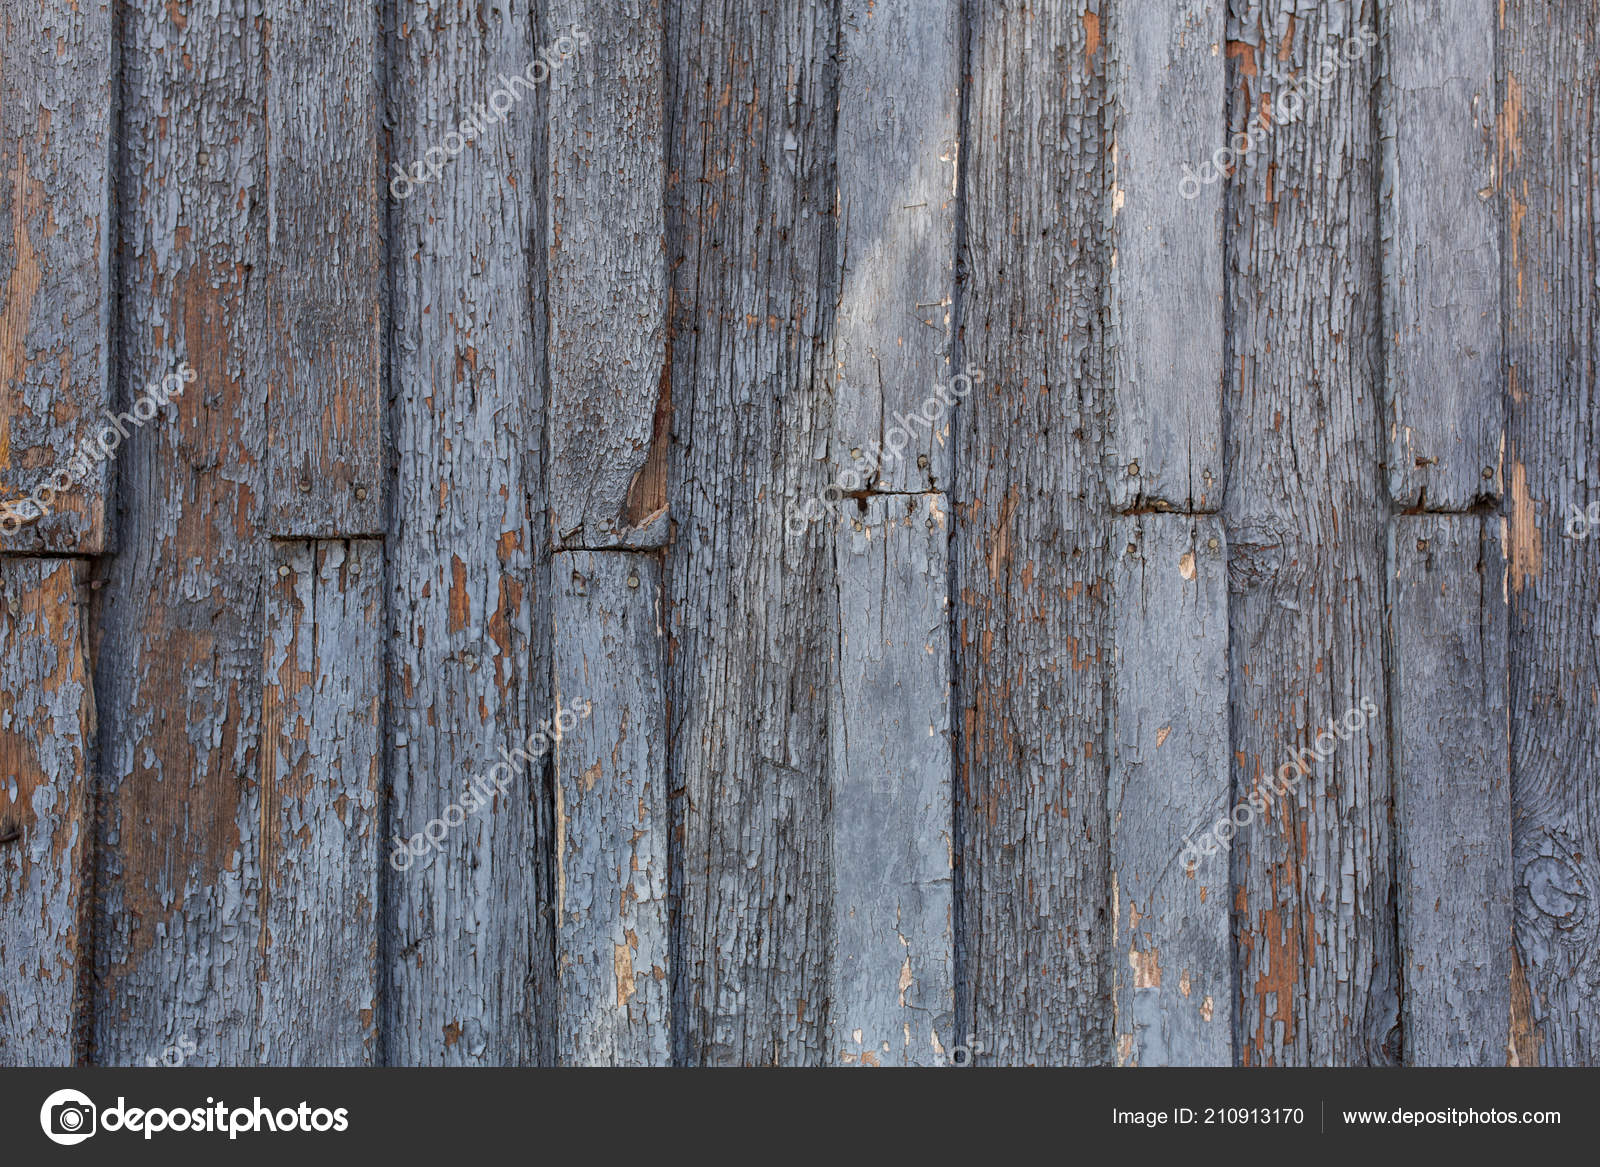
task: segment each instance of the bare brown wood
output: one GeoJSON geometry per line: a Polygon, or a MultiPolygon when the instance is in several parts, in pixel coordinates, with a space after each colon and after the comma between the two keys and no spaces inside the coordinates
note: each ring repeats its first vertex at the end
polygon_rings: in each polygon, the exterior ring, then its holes
{"type": "Polygon", "coordinates": [[[196,375],[172,418],[134,430],[117,454],[123,499],[118,555],[108,564],[95,615],[95,684],[102,725],[101,828],[98,840],[94,1057],[98,1063],[139,1065],[184,1040],[194,1043],[200,1064],[247,1064],[255,1057],[261,959],[257,921],[261,840],[259,796],[263,590],[268,553],[262,524],[267,388],[249,373],[251,344],[265,318],[249,288],[261,258],[265,207],[256,197],[264,157],[262,48],[259,25],[243,8],[223,7],[204,20],[155,0],[126,5],[123,18],[119,321],[121,368],[129,380],[188,361],[196,375]],[[227,145],[202,173],[198,158],[220,143],[227,145]]]}

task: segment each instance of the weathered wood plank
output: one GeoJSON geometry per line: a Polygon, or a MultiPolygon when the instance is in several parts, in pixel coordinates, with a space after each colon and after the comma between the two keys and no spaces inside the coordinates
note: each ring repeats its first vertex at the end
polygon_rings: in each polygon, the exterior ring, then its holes
{"type": "Polygon", "coordinates": [[[1109,212],[1114,257],[1107,277],[1110,370],[1115,415],[1105,458],[1111,495],[1116,506],[1170,508],[1189,512],[1218,510],[1222,500],[1223,258],[1222,210],[1227,180],[1225,150],[1248,142],[1228,135],[1225,119],[1224,5],[1221,0],[1126,0],[1109,6],[1106,40],[1113,171],[1109,212]]]}
{"type": "Polygon", "coordinates": [[[1387,385],[1388,480],[1391,494],[1401,505],[1461,511],[1480,498],[1497,498],[1504,435],[1500,178],[1496,162],[1496,24],[1501,0],[1395,0],[1383,8],[1386,75],[1380,93],[1383,157],[1383,268],[1387,385]]]}
{"type": "Polygon", "coordinates": [[[1506,653],[1507,566],[1503,552],[1503,520],[1496,515],[1398,516],[1392,528],[1393,721],[1398,865],[1399,940],[1404,963],[1405,1062],[1412,1065],[1503,1065],[1508,1062],[1511,1011],[1512,871],[1506,653]]]}
{"type": "Polygon", "coordinates": [[[1507,0],[1501,27],[1505,73],[1499,156],[1510,228],[1505,288],[1509,374],[1507,477],[1510,578],[1510,704],[1517,947],[1523,981],[1513,987],[1532,1007],[1512,1033],[1518,1065],[1600,1065],[1600,914],[1594,897],[1600,885],[1600,667],[1592,632],[1600,623],[1600,589],[1595,570],[1600,528],[1588,524],[1588,508],[1600,501],[1596,367],[1600,354],[1594,324],[1600,300],[1597,142],[1593,96],[1600,88],[1600,9],[1584,0],[1507,0]]]}
{"type": "Polygon", "coordinates": [[[248,292],[251,271],[260,267],[264,217],[257,197],[265,149],[261,120],[265,88],[257,10],[244,3],[215,3],[200,11],[143,0],[126,6],[123,20],[119,326],[124,381],[174,368],[184,355],[197,374],[174,418],[134,431],[118,452],[122,496],[118,556],[108,565],[97,611],[96,692],[103,725],[96,959],[95,1061],[136,1065],[180,1042],[193,1042],[205,1064],[249,1064],[256,1055],[260,952],[255,908],[259,884],[258,758],[265,546],[260,525],[264,488],[266,390],[246,369],[264,317],[248,292]],[[197,158],[224,143],[203,173],[197,158]]]}
{"type": "Polygon", "coordinates": [[[266,599],[261,766],[262,836],[260,923],[263,962],[257,1044],[259,1064],[330,1066],[371,1064],[377,1039],[378,883],[382,849],[380,716],[384,679],[383,545],[370,541],[274,543],[266,599]]]}
{"type": "Polygon", "coordinates": [[[1111,826],[1113,1015],[1118,1066],[1233,1065],[1229,855],[1220,851],[1189,865],[1185,839],[1230,813],[1227,554],[1221,520],[1177,515],[1141,515],[1119,520],[1114,536],[1112,692],[1109,721],[1109,813],[1111,826]]]}
{"type": "Polygon", "coordinates": [[[74,457],[108,419],[100,416],[114,401],[110,374],[111,74],[115,56],[109,0],[44,0],[9,8],[0,30],[0,68],[9,98],[0,105],[0,168],[9,178],[0,184],[0,551],[101,552],[107,545],[106,497],[111,479],[104,459],[74,457]]]}
{"type": "MultiPolygon", "coordinates": [[[[1383,619],[1387,510],[1381,486],[1378,254],[1371,95],[1377,54],[1362,30],[1377,20],[1373,0],[1316,6],[1276,0],[1230,11],[1232,129],[1260,137],[1229,182],[1229,318],[1231,330],[1225,387],[1228,482],[1224,506],[1230,554],[1234,799],[1275,789],[1298,751],[1312,745],[1319,728],[1368,699],[1385,707],[1383,619]],[[1298,117],[1279,125],[1272,111],[1297,107],[1298,117]]],[[[1381,715],[1232,840],[1237,973],[1236,1055],[1245,1065],[1385,1065],[1400,1057],[1387,736],[1381,715]]]]}
{"type": "MultiPolygon", "coordinates": [[[[299,537],[379,534],[383,530],[381,425],[385,408],[380,334],[383,290],[380,227],[386,196],[378,174],[377,6],[355,0],[264,0],[261,15],[266,56],[266,156],[260,197],[266,201],[266,330],[253,374],[265,382],[269,396],[267,524],[272,535],[299,537]]],[[[203,145],[202,174],[228,146],[222,142],[203,145]]]]}
{"type": "Polygon", "coordinates": [[[967,219],[962,269],[970,274],[958,323],[963,339],[960,361],[984,372],[984,379],[962,405],[957,418],[953,494],[958,744],[957,851],[961,936],[958,1029],[986,1047],[982,1060],[1006,1064],[1099,1064],[1109,1061],[1109,989],[1104,968],[1109,909],[1103,707],[1109,506],[1100,469],[1106,411],[1101,313],[1109,256],[1103,207],[1111,163],[1102,132],[1105,56],[1101,4],[1090,0],[1036,6],[997,0],[970,9],[970,98],[963,138],[967,219]]]}
{"type": "Polygon", "coordinates": [[[81,1053],[77,1028],[80,986],[87,983],[82,963],[87,954],[88,891],[95,711],[85,624],[87,565],[77,560],[0,559],[0,1066],[72,1065],[81,1053]]]}
{"type": "Polygon", "coordinates": [[[750,0],[690,0],[674,7],[667,23],[667,224],[673,312],[671,334],[674,428],[670,479],[676,536],[668,551],[669,687],[679,902],[678,949],[674,954],[677,1060],[690,1064],[816,1064],[826,1058],[830,918],[827,832],[828,682],[834,649],[831,542],[821,533],[786,534],[783,504],[821,493],[830,420],[823,312],[832,299],[833,124],[837,95],[833,9],[750,0]]]}
{"type": "Polygon", "coordinates": [[[660,546],[671,528],[666,512],[667,445],[671,406],[666,368],[666,265],[663,226],[663,43],[660,0],[629,0],[621,6],[597,0],[553,0],[542,26],[542,44],[577,53],[550,72],[548,260],[550,503],[555,546],[660,546]]]}
{"type": "Polygon", "coordinates": [[[834,423],[831,445],[832,480],[845,492],[871,487],[903,493],[943,488],[949,481],[949,439],[954,401],[935,395],[935,387],[950,382],[959,125],[959,4],[949,0],[905,0],[890,5],[869,0],[845,0],[839,32],[839,90],[836,141],[839,295],[832,335],[834,423]]]}
{"type": "Polygon", "coordinates": [[[963,1039],[954,1032],[954,935],[949,610],[947,573],[948,501],[941,495],[873,497],[840,521],[838,534],[839,654],[831,735],[835,959],[830,1060],[838,1065],[943,1065],[963,1039]]]}
{"type": "Polygon", "coordinates": [[[537,98],[518,102],[498,77],[524,71],[538,58],[527,9],[447,0],[390,30],[389,114],[396,160],[420,160],[473,106],[491,104],[502,119],[391,210],[389,243],[393,292],[392,417],[397,491],[388,539],[391,591],[388,771],[392,785],[390,830],[408,841],[459,805],[466,816],[406,870],[388,873],[384,1045],[391,1064],[504,1065],[550,1061],[554,975],[545,759],[517,757],[548,712],[547,602],[541,576],[546,526],[539,433],[545,421],[542,354],[540,181],[545,157],[537,98]],[[507,783],[486,800],[465,794],[475,778],[507,783]]]}
{"type": "Polygon", "coordinates": [[[668,902],[668,817],[664,689],[665,629],[662,622],[660,558],[651,554],[570,552],[554,557],[552,595],[556,693],[564,722],[554,764],[559,1058],[566,1065],[668,1065],[672,1057],[668,902]]]}

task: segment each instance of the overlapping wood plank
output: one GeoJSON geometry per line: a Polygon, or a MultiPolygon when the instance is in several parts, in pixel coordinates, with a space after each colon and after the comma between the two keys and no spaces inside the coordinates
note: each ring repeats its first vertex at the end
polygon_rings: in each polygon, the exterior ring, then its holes
{"type": "Polygon", "coordinates": [[[1229,184],[1229,320],[1226,517],[1230,558],[1234,799],[1287,784],[1303,759],[1309,772],[1232,841],[1238,993],[1236,1055],[1246,1065],[1390,1064],[1400,1056],[1384,654],[1382,627],[1387,511],[1381,486],[1378,252],[1371,97],[1378,52],[1368,33],[1378,18],[1372,1],[1320,5],[1313,11],[1287,0],[1230,12],[1232,130],[1248,128],[1259,144],[1244,157],[1229,184]],[[1320,730],[1368,700],[1380,713],[1322,762],[1303,757],[1320,730]],[[1279,125],[1273,111],[1298,107],[1298,117],[1279,125]]]}
{"type": "Polygon", "coordinates": [[[837,97],[835,20],[829,7],[691,0],[670,10],[667,25],[667,218],[674,426],[669,480],[676,534],[667,554],[670,733],[679,902],[675,986],[677,1060],[689,1064],[812,1064],[824,1061],[827,1041],[830,919],[827,831],[828,681],[833,651],[832,544],[812,526],[787,533],[784,507],[822,491],[830,417],[823,312],[832,299],[833,127],[837,97]]]}
{"type": "Polygon", "coordinates": [[[565,1065],[669,1065],[672,1058],[668,902],[668,790],[664,671],[665,642],[658,555],[578,551],[555,556],[552,582],[556,691],[563,731],[554,754],[559,1059],[565,1065]]]}
{"type": "Polygon", "coordinates": [[[74,1064],[83,1051],[77,1028],[87,952],[95,710],[85,625],[88,565],[72,559],[0,559],[0,1066],[61,1066],[74,1064]]]}
{"type": "Polygon", "coordinates": [[[382,861],[381,713],[384,679],[384,580],[381,542],[370,541],[274,542],[266,595],[261,766],[262,834],[261,938],[263,958],[257,1050],[260,1065],[363,1066],[375,1060],[378,1029],[378,885],[382,861]]]}
{"type": "Polygon", "coordinates": [[[108,544],[106,500],[112,478],[94,440],[114,399],[110,372],[111,246],[112,7],[109,0],[47,0],[9,8],[0,27],[0,73],[7,89],[0,107],[0,249],[0,551],[101,552],[108,544]]]}
{"type": "Polygon", "coordinates": [[[1248,137],[1230,138],[1225,121],[1224,3],[1218,0],[1123,0],[1109,6],[1106,36],[1113,169],[1109,209],[1114,261],[1107,279],[1110,331],[1107,341],[1115,414],[1105,459],[1112,498],[1119,508],[1142,506],[1193,512],[1218,510],[1222,501],[1223,263],[1222,212],[1231,147],[1249,147],[1248,137]]]}
{"type": "Polygon", "coordinates": [[[1110,1059],[1104,955],[1110,924],[1103,713],[1109,503],[1100,470],[1106,408],[1101,310],[1110,260],[1103,206],[1111,162],[1103,132],[1106,50],[1102,37],[1103,5],[1091,0],[1036,5],[988,1],[969,8],[970,95],[964,132],[966,227],[959,363],[974,365],[984,377],[958,411],[954,448],[952,570],[955,576],[958,888],[960,915],[958,1028],[986,1047],[979,1064],[1101,1064],[1110,1059]]]}
{"type": "Polygon", "coordinates": [[[666,366],[667,279],[664,232],[663,47],[661,0],[629,0],[621,6],[596,0],[554,0],[541,24],[543,44],[576,54],[550,71],[548,264],[550,499],[553,544],[572,547],[661,546],[668,536],[666,480],[671,401],[666,366]]]}
{"type": "Polygon", "coordinates": [[[94,1059],[101,1064],[138,1064],[190,1041],[200,1064],[249,1064],[256,1055],[259,975],[259,748],[263,614],[266,386],[250,375],[250,347],[265,321],[249,283],[261,264],[264,77],[259,13],[243,4],[217,3],[202,11],[142,0],[126,7],[122,25],[119,328],[123,376],[130,381],[189,362],[196,374],[173,417],[131,432],[117,454],[122,510],[118,556],[108,564],[96,614],[96,690],[102,728],[102,833],[99,847],[94,1059]]]}
{"type": "Polygon", "coordinates": [[[1228,599],[1225,539],[1221,520],[1177,515],[1140,515],[1119,520],[1113,541],[1113,639],[1108,803],[1111,827],[1113,1015],[1118,1066],[1232,1066],[1233,1014],[1228,853],[1194,856],[1192,839],[1233,810],[1230,794],[1228,678],[1228,599]]]}
{"type": "Polygon", "coordinates": [[[835,956],[830,1062],[855,1065],[939,1065],[950,1061],[962,1038],[954,1032],[954,935],[949,600],[946,562],[950,518],[944,495],[876,496],[840,520],[838,532],[839,649],[831,735],[835,956]]]}
{"type": "Polygon", "coordinates": [[[1384,321],[1389,489],[1401,505],[1445,511],[1466,509],[1478,499],[1499,496],[1504,432],[1501,261],[1502,208],[1494,126],[1498,108],[1496,43],[1501,0],[1396,0],[1382,9],[1386,71],[1381,90],[1384,321]]]}
{"type": "Polygon", "coordinates": [[[510,1065],[551,1059],[553,968],[547,757],[528,744],[549,710],[548,606],[540,573],[546,560],[541,429],[544,423],[541,281],[542,94],[503,84],[540,59],[526,8],[448,1],[391,29],[388,94],[394,157],[405,164],[441,162],[438,173],[392,207],[388,242],[394,302],[392,413],[396,484],[388,542],[391,608],[388,767],[392,789],[389,829],[407,842],[445,822],[442,836],[404,871],[387,871],[383,1045],[390,1063],[404,1065],[510,1065]],[[444,137],[481,106],[499,118],[457,156],[449,157],[444,137]]]}
{"type": "MultiPolygon", "coordinates": [[[[266,56],[265,158],[260,195],[266,202],[265,334],[257,354],[269,397],[267,499],[269,533],[279,536],[373,535],[383,531],[384,462],[381,442],[385,400],[381,353],[383,277],[381,232],[388,177],[379,178],[378,7],[360,0],[265,0],[261,17],[266,56]]],[[[225,157],[228,142],[204,144],[201,175],[225,157]]]]}
{"type": "Polygon", "coordinates": [[[1504,91],[1499,117],[1499,156],[1508,213],[1507,320],[1509,389],[1506,476],[1510,578],[1510,695],[1517,964],[1513,965],[1513,1000],[1528,1004],[1513,1020],[1514,1061],[1521,1065],[1575,1066],[1600,1064],[1600,820],[1600,739],[1595,712],[1600,700],[1600,664],[1594,651],[1593,630],[1600,625],[1599,526],[1589,523],[1590,512],[1600,514],[1600,417],[1596,411],[1597,314],[1600,310],[1600,194],[1596,154],[1600,133],[1592,97],[1600,88],[1600,9],[1585,1],[1509,0],[1503,15],[1504,91]]]}
{"type": "Polygon", "coordinates": [[[839,298],[833,326],[831,383],[835,402],[830,478],[843,492],[873,488],[900,492],[942,489],[949,481],[949,442],[955,398],[935,392],[952,381],[951,354],[959,130],[960,4],[954,0],[904,0],[894,4],[849,0],[841,7],[838,117],[836,131],[839,298]]]}
{"type": "Polygon", "coordinates": [[[1404,960],[1404,1058],[1409,1065],[1492,1066],[1507,1064],[1510,1047],[1513,885],[1506,656],[1508,569],[1503,550],[1503,520],[1496,515],[1401,516],[1393,522],[1391,616],[1394,641],[1394,755],[1398,849],[1399,940],[1404,960]]]}

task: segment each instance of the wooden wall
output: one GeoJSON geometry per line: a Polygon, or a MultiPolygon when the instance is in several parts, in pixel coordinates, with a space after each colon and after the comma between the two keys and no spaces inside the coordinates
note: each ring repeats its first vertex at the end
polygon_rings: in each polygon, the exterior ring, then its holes
{"type": "Polygon", "coordinates": [[[1577,1065],[1600,1061],[1599,533],[1568,519],[1598,499],[1600,10],[1586,0],[389,0],[45,0],[8,9],[0,44],[0,747],[0,1064],[138,1064],[178,1048],[193,1064],[707,1064],[978,1065],[1577,1065]],[[148,419],[134,413],[146,386],[186,367],[194,379],[148,419]],[[1191,867],[1195,840],[1239,806],[1237,834],[1191,867]],[[47,514],[23,500],[58,478],[47,514]]]}

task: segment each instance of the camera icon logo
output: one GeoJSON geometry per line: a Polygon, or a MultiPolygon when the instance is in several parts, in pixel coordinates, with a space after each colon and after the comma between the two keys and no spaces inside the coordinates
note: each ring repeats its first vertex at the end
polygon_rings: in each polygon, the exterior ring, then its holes
{"type": "Polygon", "coordinates": [[[97,1107],[87,1096],[77,1090],[63,1089],[52,1093],[43,1103],[40,1113],[40,1122],[45,1135],[55,1143],[63,1145],[75,1145],[94,1135],[97,1128],[97,1107]]]}

